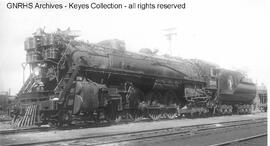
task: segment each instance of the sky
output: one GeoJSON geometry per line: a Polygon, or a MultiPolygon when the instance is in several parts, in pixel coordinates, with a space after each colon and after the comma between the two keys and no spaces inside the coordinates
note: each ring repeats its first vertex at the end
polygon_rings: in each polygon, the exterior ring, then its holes
{"type": "MultiPolygon", "coordinates": [[[[170,0],[166,1],[162,0],[132,0],[113,1],[115,3],[155,3],[186,3],[186,8],[181,10],[109,10],[49,10],[7,9],[6,4],[11,1],[0,1],[0,91],[5,91],[10,89],[13,95],[17,93],[22,85],[23,79],[23,73],[22,64],[26,59],[26,53],[24,50],[24,39],[28,37],[40,27],[45,28],[46,32],[54,32],[57,28],[66,29],[69,27],[73,30],[81,30],[81,35],[78,39],[95,43],[103,40],[116,38],[125,41],[127,50],[137,52],[142,48],[159,49],[159,54],[168,53],[169,42],[164,35],[168,32],[164,31],[169,28],[176,28],[173,32],[177,34],[172,39],[173,55],[185,58],[193,58],[200,59],[217,64],[223,68],[246,71],[251,78],[256,82],[268,85],[268,90],[270,85],[270,68],[269,64],[270,36],[270,3],[265,0],[193,0],[170,0]]],[[[61,3],[65,4],[69,2],[85,3],[90,1],[78,1],[74,0],[62,1],[47,0],[47,2],[61,3]]],[[[104,0],[102,2],[108,3],[112,1],[104,0]]]]}

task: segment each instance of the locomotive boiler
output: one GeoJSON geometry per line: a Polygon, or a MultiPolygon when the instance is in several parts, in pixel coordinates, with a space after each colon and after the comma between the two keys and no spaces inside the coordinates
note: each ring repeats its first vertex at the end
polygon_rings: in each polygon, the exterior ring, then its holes
{"type": "Polygon", "coordinates": [[[172,119],[183,116],[196,114],[203,115],[211,113],[217,114],[250,113],[252,100],[254,99],[256,92],[255,84],[250,81],[241,73],[220,68],[216,65],[199,60],[193,59],[183,59],[166,55],[160,56],[148,49],[143,49],[138,53],[131,52],[126,50],[124,42],[119,40],[109,40],[98,43],[92,44],[76,40],[76,34],[68,29],[65,31],[58,30],[53,33],[45,33],[42,29],[38,29],[38,31],[25,41],[25,49],[27,53],[27,58],[26,63],[29,65],[31,73],[18,94],[18,103],[17,110],[20,115],[13,120],[14,124],[18,126],[31,125],[39,123],[54,123],[60,125],[73,123],[76,118],[85,121],[91,120],[97,122],[101,120],[118,122],[123,118],[136,121],[145,118],[149,118],[153,120],[158,120],[162,118],[167,118],[172,119]]]}

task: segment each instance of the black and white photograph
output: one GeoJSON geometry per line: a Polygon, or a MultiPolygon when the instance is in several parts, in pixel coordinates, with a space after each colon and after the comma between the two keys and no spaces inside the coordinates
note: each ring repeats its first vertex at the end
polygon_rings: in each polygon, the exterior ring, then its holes
{"type": "Polygon", "coordinates": [[[0,0],[0,146],[29,146],[33,145],[44,146],[191,146],[268,146],[268,95],[270,87],[270,2],[265,0],[123,0],[0,0]]]}

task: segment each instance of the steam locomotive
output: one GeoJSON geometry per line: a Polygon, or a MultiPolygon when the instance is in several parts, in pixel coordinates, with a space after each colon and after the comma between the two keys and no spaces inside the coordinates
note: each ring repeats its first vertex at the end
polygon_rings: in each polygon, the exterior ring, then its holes
{"type": "Polygon", "coordinates": [[[146,118],[157,120],[165,118],[172,119],[186,116],[214,114],[234,114],[232,113],[245,114],[250,113],[252,101],[256,95],[256,85],[244,75],[239,72],[220,68],[216,65],[201,60],[193,59],[184,59],[166,55],[160,56],[148,49],[143,49],[138,53],[126,51],[124,42],[119,40],[108,40],[93,44],[76,40],[77,34],[70,30],[58,30],[52,33],[46,33],[43,29],[38,29],[32,36],[26,39],[25,44],[25,50],[27,54],[26,62],[29,66],[31,74],[20,90],[17,96],[17,105],[15,110],[17,114],[13,121],[14,125],[21,126],[39,124],[53,123],[57,125],[64,125],[69,124],[76,120],[88,121],[91,120],[97,122],[101,120],[112,122],[118,122],[122,119],[126,119],[137,121],[146,118]]]}

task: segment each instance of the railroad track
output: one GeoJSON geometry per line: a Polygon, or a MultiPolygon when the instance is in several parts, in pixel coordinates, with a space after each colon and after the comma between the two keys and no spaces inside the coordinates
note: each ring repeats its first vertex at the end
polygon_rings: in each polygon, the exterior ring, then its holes
{"type": "Polygon", "coordinates": [[[117,133],[111,134],[88,136],[76,137],[68,139],[53,140],[47,141],[35,142],[31,142],[16,144],[11,144],[14,145],[56,145],[61,143],[65,143],[71,145],[81,145],[79,144],[86,145],[112,145],[118,143],[122,143],[135,141],[144,140],[162,137],[177,135],[181,137],[193,136],[196,135],[207,132],[211,132],[219,130],[232,130],[236,128],[238,128],[252,126],[250,127],[266,125],[264,124],[267,122],[267,118],[260,118],[262,119],[251,120],[247,120],[227,122],[207,124],[191,126],[177,127],[158,129],[140,131],[132,132],[117,133]]]}
{"type": "MultiPolygon", "coordinates": [[[[61,130],[70,130],[75,129],[90,128],[94,128],[98,127],[107,126],[111,125],[113,123],[102,123],[96,124],[92,123],[90,124],[84,123],[86,124],[74,125],[67,127],[29,127],[13,129],[4,130],[0,130],[0,135],[4,135],[15,134],[21,133],[36,132],[40,132],[54,130],[56,131],[61,130]]],[[[117,123],[120,124],[125,124],[128,122],[123,122],[121,123],[117,123]]],[[[240,121],[231,121],[228,123],[234,122],[238,122],[240,121]]],[[[248,120],[241,120],[240,122],[243,121],[250,121],[248,120]]],[[[263,119],[265,118],[260,118],[263,119]]],[[[226,123],[225,121],[224,123],[226,123]]],[[[147,123],[147,120],[146,121],[147,123]]]]}
{"type": "Polygon", "coordinates": [[[248,137],[236,139],[234,140],[224,142],[211,145],[209,146],[225,146],[234,145],[238,145],[242,144],[246,146],[252,146],[256,143],[247,143],[247,141],[255,140],[256,139],[266,137],[267,140],[267,133],[263,133],[261,134],[260,134],[248,137]]]}

